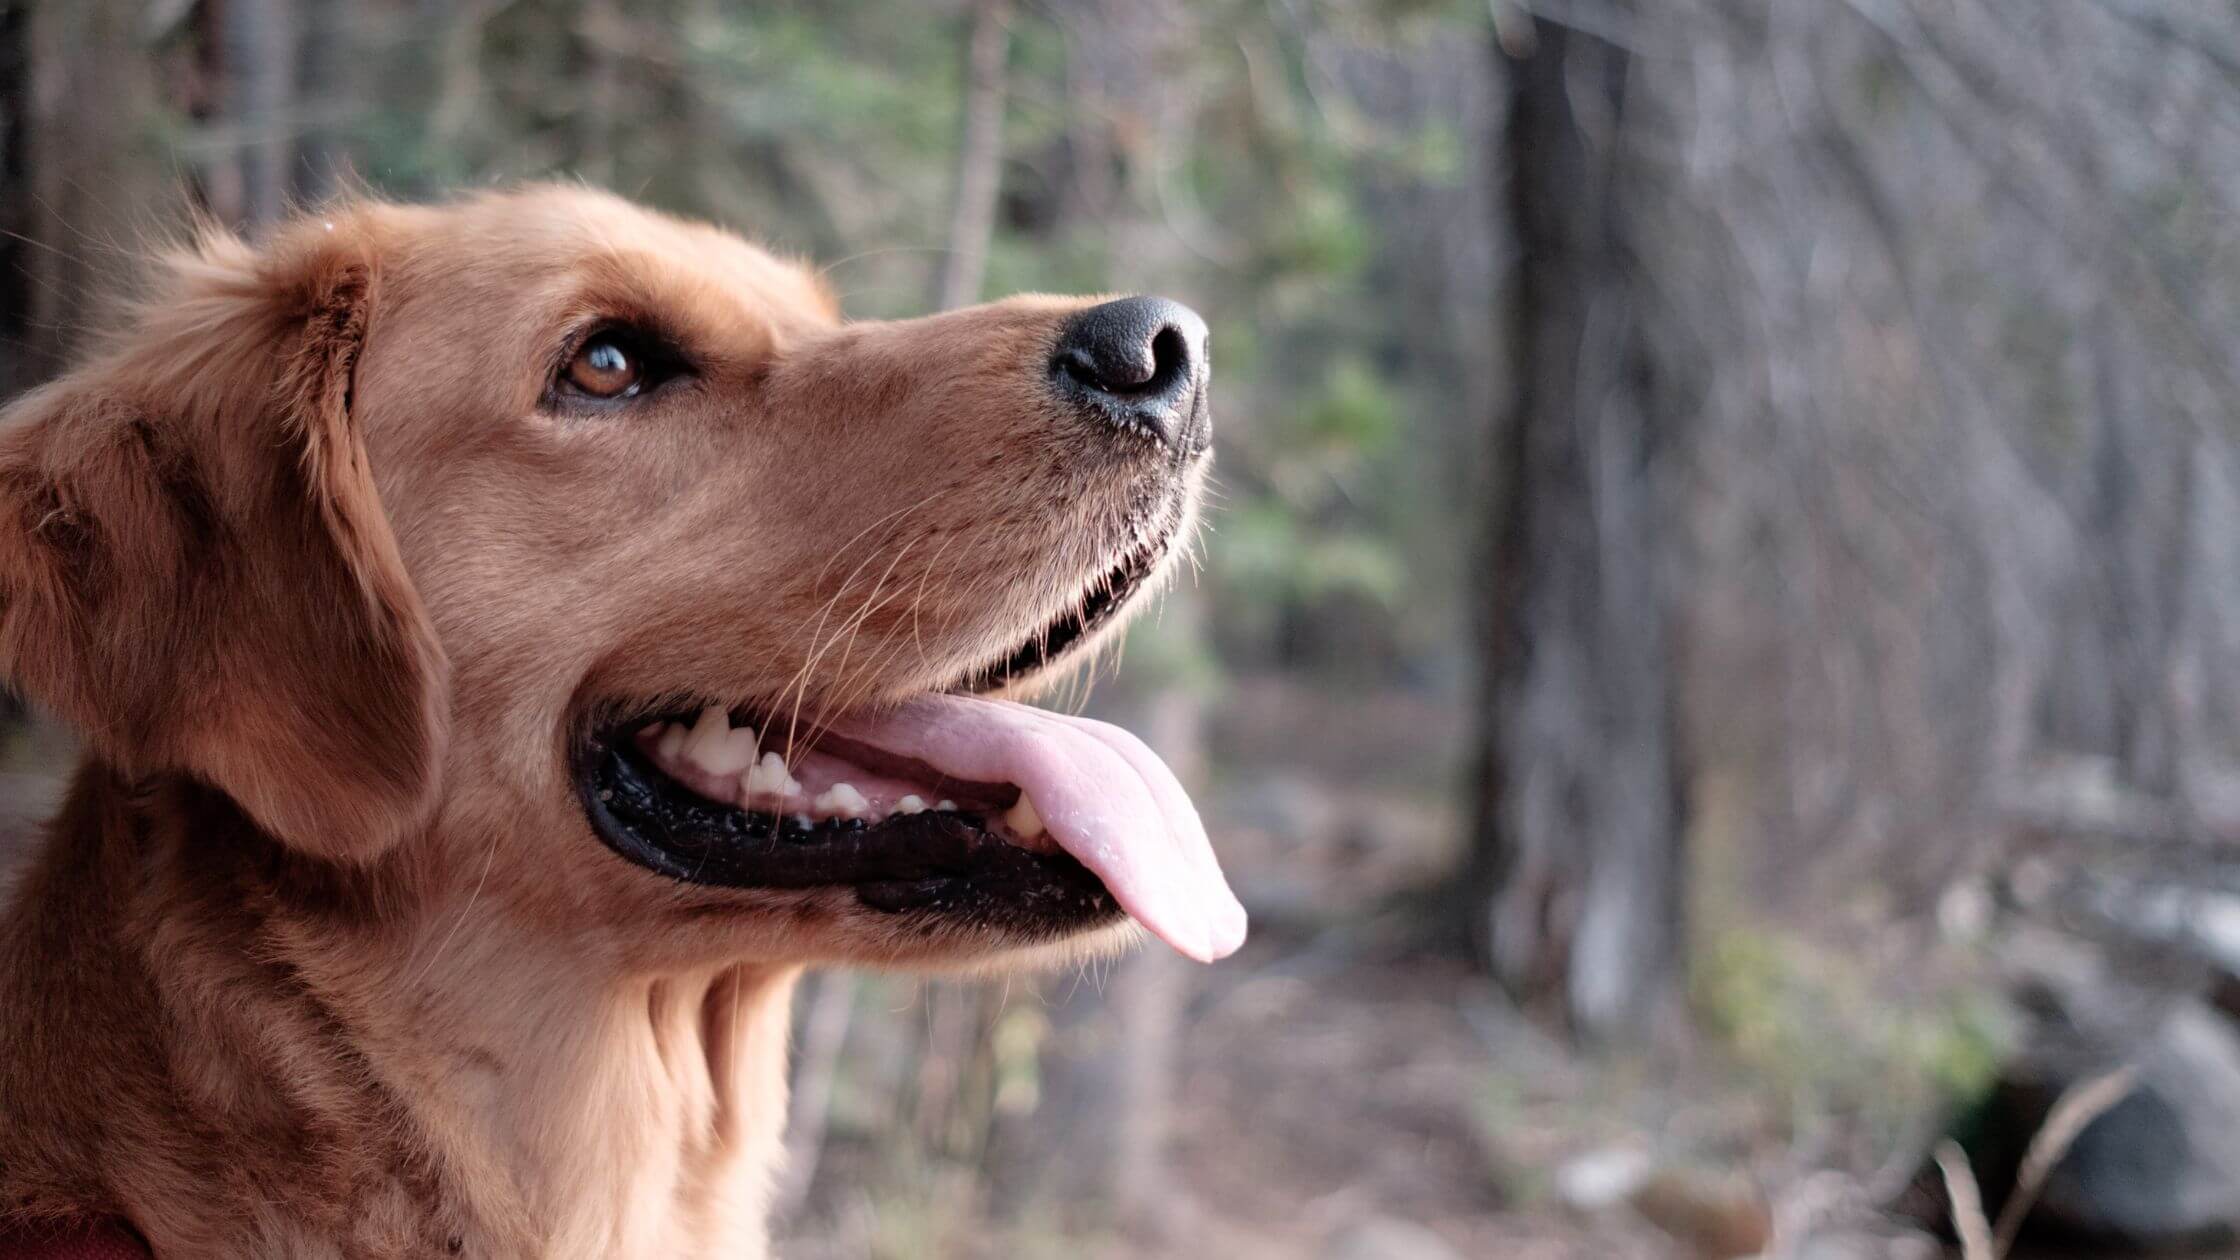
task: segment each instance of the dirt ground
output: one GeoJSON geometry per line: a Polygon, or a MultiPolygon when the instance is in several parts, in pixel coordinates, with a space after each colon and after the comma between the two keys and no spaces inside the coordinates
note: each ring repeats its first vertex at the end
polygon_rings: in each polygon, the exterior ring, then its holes
{"type": "Polygon", "coordinates": [[[1586,1220],[1554,1202],[1550,1182],[1566,1147],[1591,1138],[1599,1122],[1572,1131],[1563,1117],[1585,1110],[1596,1076],[1488,996],[1484,983],[1456,963],[1378,960],[1337,941],[1272,937],[1212,979],[1184,1046],[1172,1172],[1199,1215],[1197,1236],[1171,1238],[1162,1254],[1292,1257],[1382,1254],[1399,1243],[1375,1244],[1402,1221],[1426,1228],[1464,1256],[1532,1258],[1651,1257],[1674,1254],[1663,1235],[1629,1218],[1586,1220]]]}
{"type": "MultiPolygon", "coordinates": [[[[1695,1065],[1654,1071],[1636,1061],[1594,1060],[1563,1047],[1505,1005],[1460,961],[1402,957],[1355,927],[1348,930],[1266,929],[1231,963],[1188,973],[1194,989],[1181,1023],[1165,1155],[1158,1168],[1157,1217],[1101,1226],[1079,1216],[994,1222],[963,1205],[989,1171],[963,1169],[938,1189],[897,1189],[893,1169],[843,1139],[818,1175],[824,1198],[782,1232],[779,1254],[793,1260],[1094,1256],[1116,1260],[1458,1260],[1650,1260],[1699,1254],[1625,1207],[1583,1212],[1565,1205],[1561,1170],[1581,1156],[1650,1138],[1699,1151],[1750,1151],[1765,1116],[1712,1071],[1695,1065]],[[1699,1078],[1684,1087],[1671,1072],[1699,1078]]],[[[1093,1147],[1107,1136],[1085,1127],[1059,1138],[1093,1147]]],[[[854,1140],[891,1147],[898,1137],[870,1130],[854,1140]]]]}

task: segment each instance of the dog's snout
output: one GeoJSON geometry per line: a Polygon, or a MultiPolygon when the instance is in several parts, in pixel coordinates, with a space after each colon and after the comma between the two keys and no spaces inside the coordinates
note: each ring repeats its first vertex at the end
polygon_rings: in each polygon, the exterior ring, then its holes
{"type": "Polygon", "coordinates": [[[1132,297],[1101,304],[1074,315],[1061,330],[1051,368],[1054,384],[1101,424],[1150,436],[1186,456],[1200,452],[1211,438],[1205,395],[1209,370],[1206,325],[1201,317],[1187,306],[1164,298],[1132,297]]]}

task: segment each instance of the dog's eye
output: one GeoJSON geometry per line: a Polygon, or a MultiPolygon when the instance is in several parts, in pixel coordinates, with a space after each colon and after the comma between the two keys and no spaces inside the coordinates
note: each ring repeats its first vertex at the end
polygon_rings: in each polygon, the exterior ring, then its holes
{"type": "Polygon", "coordinates": [[[634,395],[644,384],[644,368],[640,356],[614,334],[603,333],[590,338],[581,346],[565,369],[564,376],[567,384],[584,394],[597,399],[614,399],[634,395]]]}

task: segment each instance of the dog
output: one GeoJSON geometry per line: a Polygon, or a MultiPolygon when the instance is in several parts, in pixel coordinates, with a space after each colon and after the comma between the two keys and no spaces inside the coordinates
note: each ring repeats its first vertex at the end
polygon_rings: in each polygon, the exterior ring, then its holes
{"type": "Polygon", "coordinates": [[[1009,968],[1124,947],[1139,926],[1206,962],[1236,950],[1246,927],[1190,800],[1155,755],[1124,731],[1011,700],[1092,654],[1169,576],[1193,531],[1211,441],[1205,323],[1172,301],[1026,296],[903,322],[846,322],[816,273],[728,234],[577,186],[529,186],[420,206],[362,198],[285,222],[256,247],[215,229],[166,257],[119,333],[71,374],[14,402],[0,422],[0,677],[83,738],[83,755],[0,924],[0,1215],[23,1237],[107,1232],[159,1257],[751,1257],[766,1254],[768,1188],[782,1143],[789,994],[806,967],[1009,968]]]}

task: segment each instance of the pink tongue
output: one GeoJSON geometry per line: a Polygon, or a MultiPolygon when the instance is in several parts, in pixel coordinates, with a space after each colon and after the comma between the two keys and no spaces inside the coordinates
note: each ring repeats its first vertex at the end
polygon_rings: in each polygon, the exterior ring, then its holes
{"type": "Polygon", "coordinates": [[[1027,794],[1055,842],[1096,874],[1135,919],[1186,956],[1208,963],[1236,951],[1245,937],[1245,912],[1227,885],[1194,807],[1172,773],[1139,739],[1117,727],[1003,701],[951,695],[916,697],[896,709],[875,715],[851,715],[832,724],[833,733],[925,764],[944,775],[966,781],[1015,784],[1027,794]]]}

